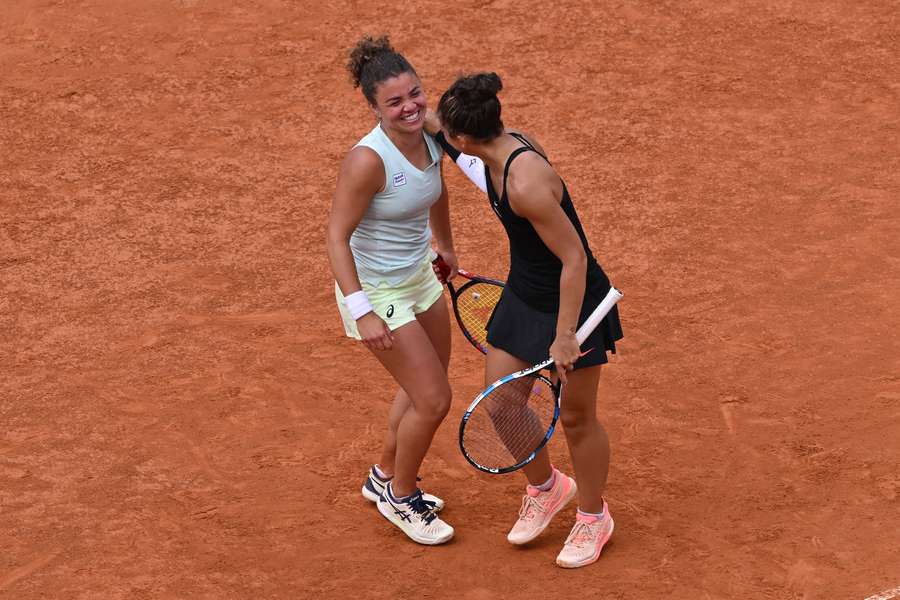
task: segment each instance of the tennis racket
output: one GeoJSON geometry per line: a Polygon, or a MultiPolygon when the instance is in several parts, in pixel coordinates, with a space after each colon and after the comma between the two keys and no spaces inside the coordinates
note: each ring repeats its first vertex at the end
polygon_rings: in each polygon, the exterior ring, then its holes
{"type": "MultiPolygon", "coordinates": [[[[501,378],[489,386],[474,399],[463,416],[459,431],[459,442],[463,455],[475,468],[488,473],[498,474],[514,471],[531,462],[551,437],[559,417],[560,407],[561,383],[552,381],[540,372],[553,364],[553,359],[549,358],[541,363],[501,378]]],[[[579,345],[584,342],[623,295],[612,286],[605,297],[575,334],[579,345]]]]}
{"type": "Polygon", "coordinates": [[[451,296],[453,311],[457,322],[466,339],[478,350],[486,354],[487,350],[487,323],[503,291],[504,283],[500,281],[476,275],[461,269],[457,273],[468,280],[457,289],[451,282],[445,279],[451,270],[439,255],[433,262],[441,272],[451,296]]]}

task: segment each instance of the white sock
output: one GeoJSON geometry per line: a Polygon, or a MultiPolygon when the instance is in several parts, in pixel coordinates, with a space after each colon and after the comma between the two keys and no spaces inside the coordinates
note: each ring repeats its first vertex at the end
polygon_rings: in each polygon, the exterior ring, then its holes
{"type": "Polygon", "coordinates": [[[592,513],[584,511],[579,508],[578,507],[577,512],[577,513],[583,516],[587,516],[591,517],[602,518],[604,514],[602,511],[599,513],[592,513]]]}
{"type": "Polygon", "coordinates": [[[404,496],[398,498],[393,492],[392,486],[389,482],[387,487],[390,499],[396,503],[401,503],[407,501],[411,495],[404,496]]]}
{"type": "Polygon", "coordinates": [[[555,482],[556,472],[554,469],[551,474],[550,478],[542,484],[534,487],[543,492],[549,491],[553,486],[555,482]]]}
{"type": "Polygon", "coordinates": [[[383,480],[387,480],[392,478],[392,476],[388,476],[383,472],[378,464],[375,464],[373,468],[373,469],[375,473],[379,478],[383,480]]]}

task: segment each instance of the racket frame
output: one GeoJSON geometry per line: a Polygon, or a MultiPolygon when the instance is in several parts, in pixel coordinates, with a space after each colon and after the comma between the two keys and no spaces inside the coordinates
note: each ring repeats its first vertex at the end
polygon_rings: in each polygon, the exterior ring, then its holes
{"type": "Polygon", "coordinates": [[[468,280],[461,286],[457,288],[449,281],[445,282],[450,293],[454,315],[460,329],[464,336],[470,343],[474,347],[483,354],[487,354],[487,348],[483,346],[473,337],[464,324],[458,308],[458,298],[469,288],[479,283],[490,285],[498,286],[502,289],[506,286],[503,282],[473,274],[460,269],[457,273],[468,280]]]}
{"type": "MultiPolygon", "coordinates": [[[[457,289],[450,281],[445,279],[445,283],[450,293],[454,316],[461,331],[470,344],[483,354],[487,354],[487,348],[481,345],[472,335],[466,327],[459,312],[458,305],[458,299],[468,288],[480,283],[490,285],[499,286],[502,290],[505,286],[504,282],[474,274],[463,269],[458,269],[456,273],[469,280],[457,289]]],[[[445,278],[449,273],[449,268],[443,260],[441,256],[437,255],[432,261],[442,273],[445,278]]]]}
{"type": "Polygon", "coordinates": [[[552,359],[542,363],[505,376],[496,381],[478,395],[468,407],[460,422],[458,439],[460,449],[464,457],[472,466],[481,471],[492,474],[502,474],[512,472],[530,463],[549,441],[554,431],[560,415],[560,407],[561,381],[555,383],[539,372],[544,368],[549,366],[553,363],[552,359]],[[477,406],[482,400],[498,387],[511,381],[524,377],[531,377],[543,382],[550,387],[554,397],[554,410],[550,425],[544,437],[531,454],[521,461],[511,466],[503,467],[491,467],[480,464],[469,454],[464,445],[463,440],[465,429],[469,419],[477,406]]]}
{"type": "MultiPolygon", "coordinates": [[[[538,452],[546,446],[554,431],[558,420],[561,407],[561,381],[555,384],[539,372],[550,367],[555,363],[552,357],[540,363],[500,378],[485,389],[471,402],[463,416],[460,423],[458,440],[461,451],[466,460],[477,469],[484,472],[494,474],[501,474],[514,471],[531,462],[536,456],[538,452]],[[488,467],[480,464],[471,457],[463,444],[463,440],[465,428],[473,412],[482,400],[498,387],[511,381],[526,376],[531,376],[543,380],[549,384],[554,393],[554,413],[552,421],[544,438],[528,457],[512,466],[504,467],[488,467]]],[[[624,295],[612,285],[606,296],[585,321],[576,333],[576,338],[579,344],[583,343],[624,295]]]]}

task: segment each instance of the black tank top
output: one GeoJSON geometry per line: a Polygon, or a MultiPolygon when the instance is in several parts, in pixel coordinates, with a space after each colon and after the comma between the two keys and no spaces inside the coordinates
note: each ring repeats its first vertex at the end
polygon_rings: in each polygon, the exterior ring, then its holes
{"type": "MultiPolygon", "coordinates": [[[[503,188],[499,198],[492,184],[489,169],[485,164],[487,194],[492,208],[499,218],[508,235],[511,260],[507,283],[512,292],[530,306],[540,311],[554,313],[559,311],[560,279],[563,263],[546,245],[528,220],[515,214],[509,203],[507,195],[507,179],[511,163],[516,157],[525,152],[533,151],[549,162],[525,137],[515,133],[509,134],[525,145],[513,151],[506,162],[503,175],[503,188]]],[[[581,241],[587,258],[586,282],[586,295],[604,295],[610,287],[608,278],[594,258],[564,182],[563,194],[560,206],[571,221],[581,241]]]]}

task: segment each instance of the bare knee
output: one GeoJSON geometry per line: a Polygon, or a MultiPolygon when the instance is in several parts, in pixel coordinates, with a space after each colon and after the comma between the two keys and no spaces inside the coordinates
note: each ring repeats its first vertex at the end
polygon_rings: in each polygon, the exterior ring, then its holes
{"type": "Polygon", "coordinates": [[[416,411],[421,417],[433,422],[439,423],[445,418],[449,411],[451,405],[452,393],[449,385],[443,385],[420,395],[416,398],[415,407],[416,411]]]}
{"type": "Polygon", "coordinates": [[[599,426],[598,422],[595,415],[589,412],[581,410],[568,410],[562,408],[560,414],[560,421],[568,437],[577,438],[582,436],[599,426]]]}

